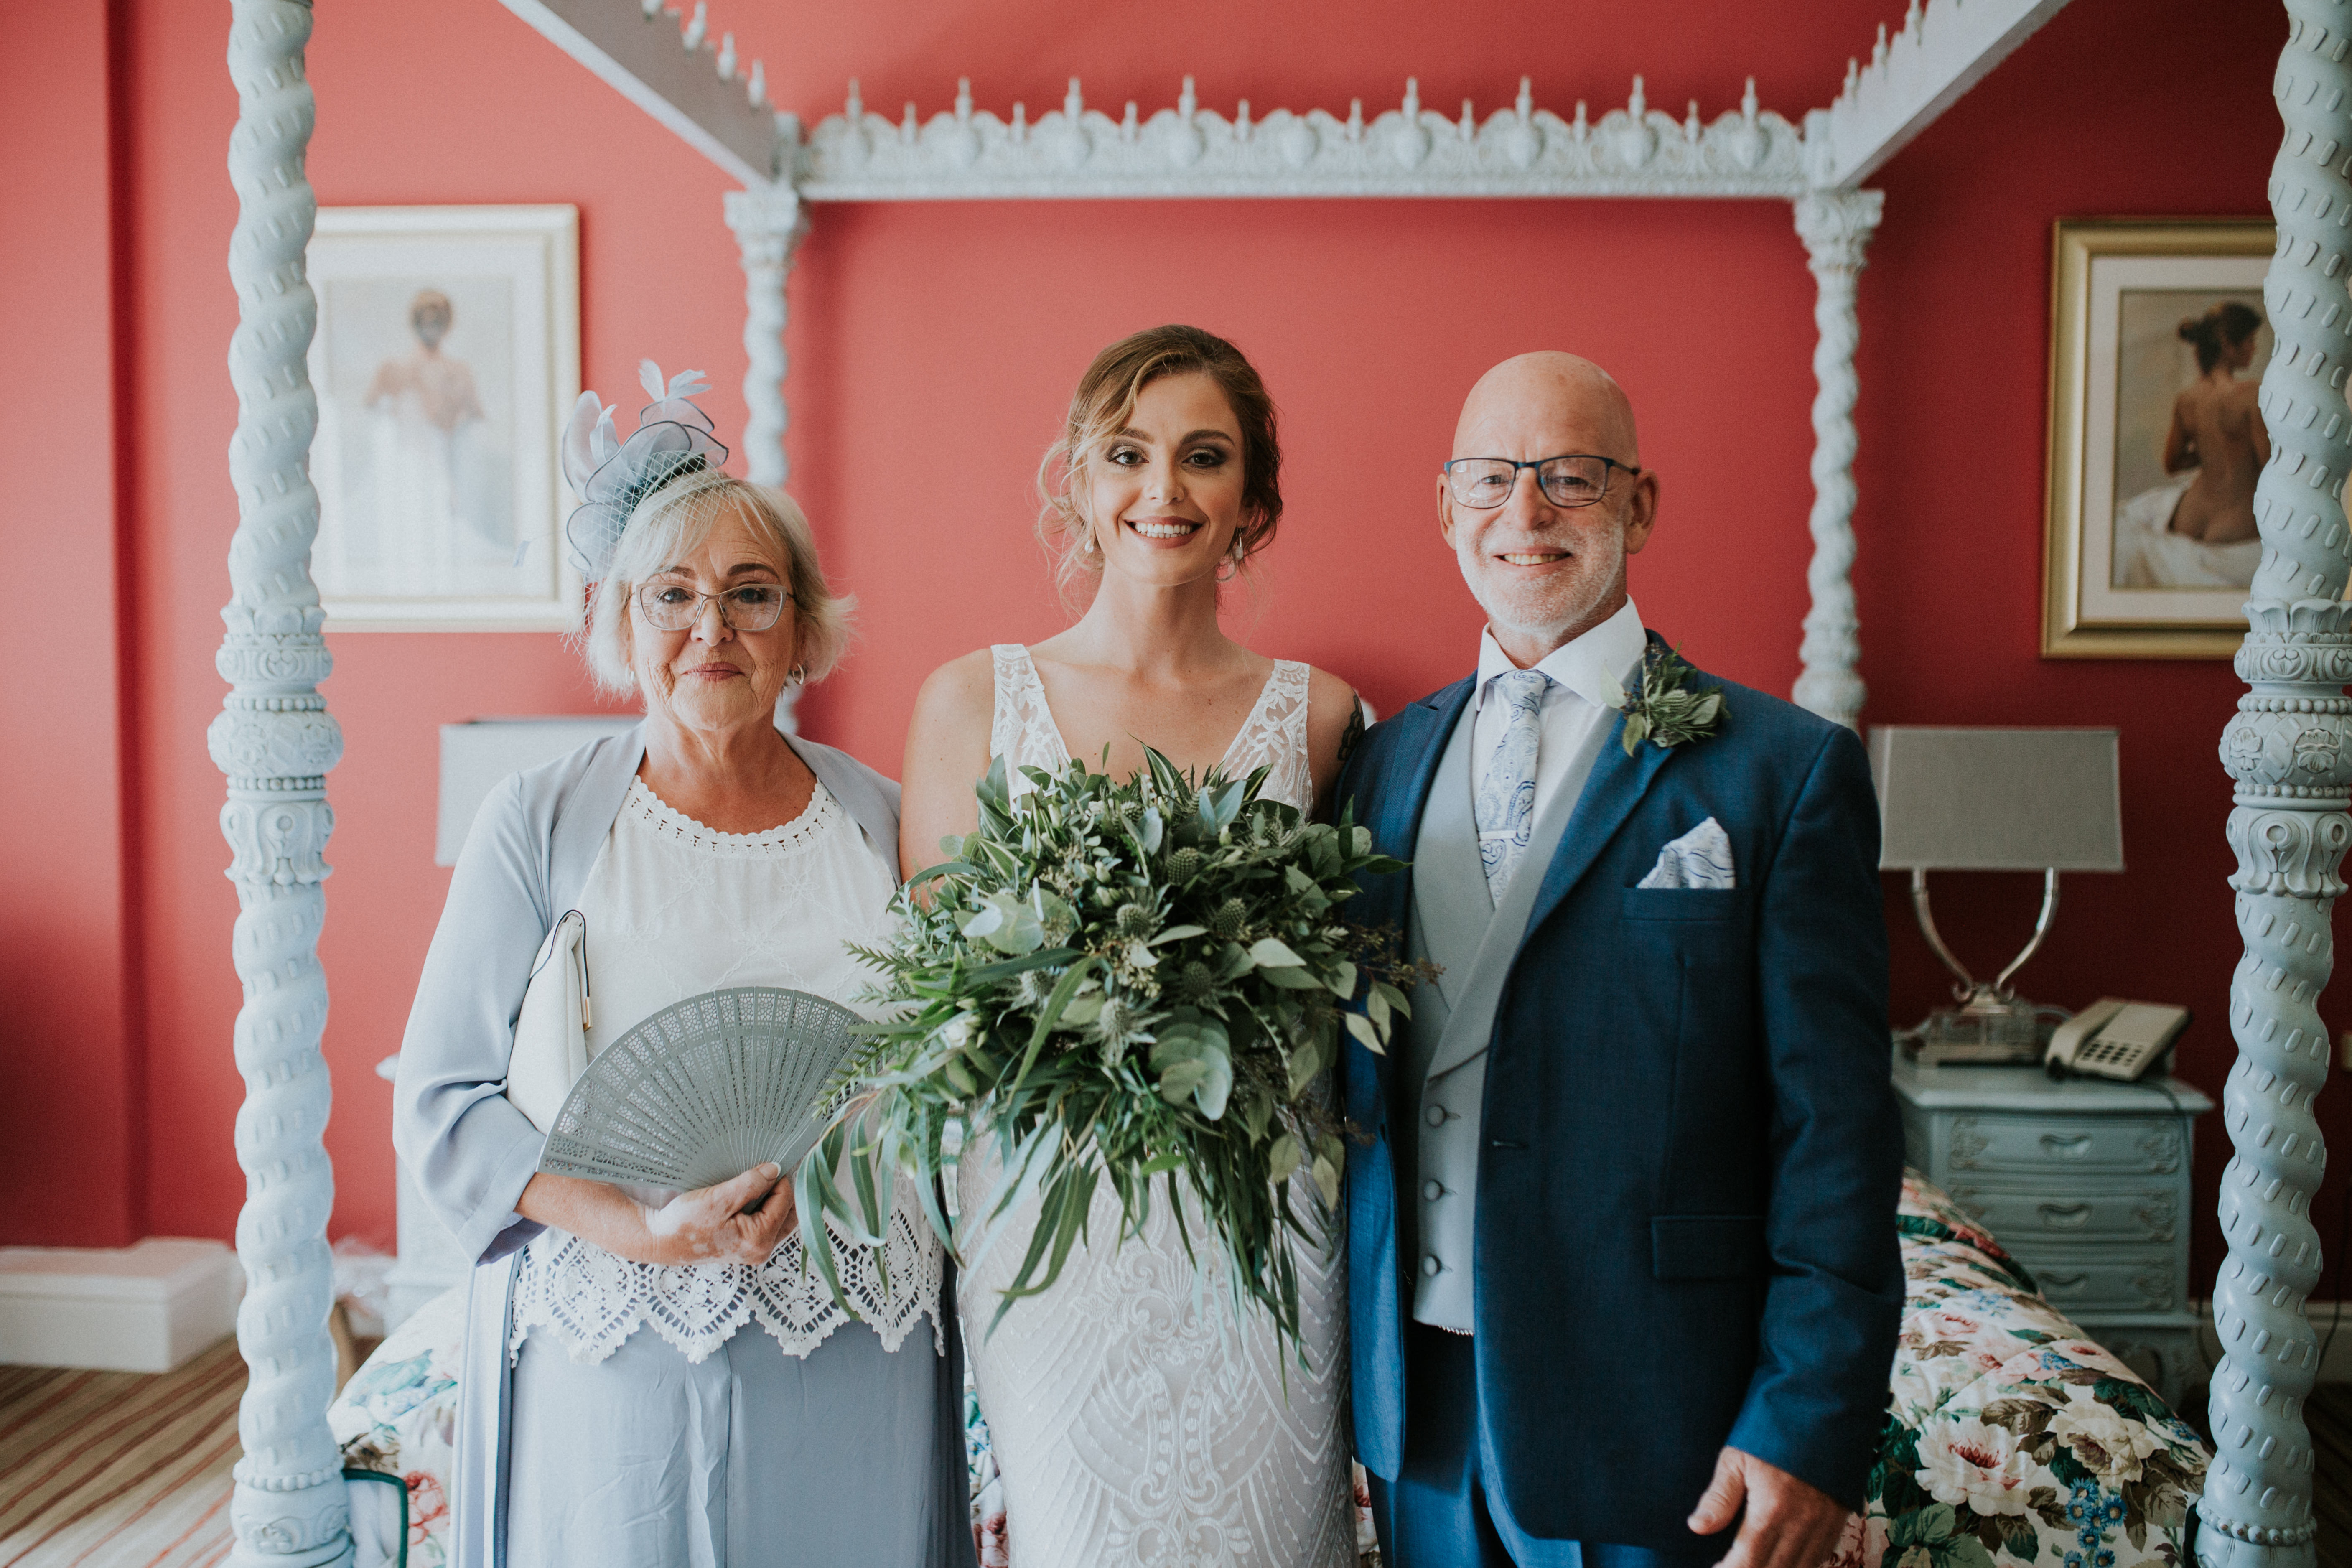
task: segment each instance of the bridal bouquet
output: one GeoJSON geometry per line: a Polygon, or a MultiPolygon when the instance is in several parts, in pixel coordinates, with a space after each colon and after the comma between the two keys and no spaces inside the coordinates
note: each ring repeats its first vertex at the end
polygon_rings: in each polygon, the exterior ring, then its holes
{"type": "MultiPolygon", "coordinates": [[[[1338,912],[1362,876],[1397,870],[1360,826],[1308,824],[1295,807],[1259,797],[1265,769],[1243,780],[1188,778],[1154,751],[1144,773],[1124,784],[1075,762],[1058,775],[1026,770],[1036,788],[1013,801],[1001,758],[979,787],[979,829],[947,847],[955,858],[918,876],[899,896],[900,932],[886,950],[858,950],[886,978],[867,998],[891,1006],[845,1069],[864,1108],[837,1128],[802,1171],[803,1206],[833,1215],[868,1245],[882,1236],[893,1172],[909,1173],[940,1237],[955,1241],[934,1195],[954,1124],[966,1159],[993,1140],[1003,1172],[982,1214],[960,1215],[967,1235],[1002,1221],[1025,1192],[1039,1194],[1034,1235],[996,1314],[1052,1285],[1081,1235],[1098,1181],[1108,1181],[1121,1203],[1121,1239],[1144,1223],[1156,1179],[1181,1223],[1189,1198],[1230,1260],[1234,1289],[1268,1308],[1283,1337],[1298,1340],[1297,1281],[1286,1232],[1310,1236],[1289,1199],[1289,1177],[1307,1171],[1326,1209],[1336,1204],[1344,1157],[1340,1120],[1318,1079],[1337,1061],[1341,1030],[1382,1051],[1414,975],[1388,937],[1349,925],[1338,912]]],[[[804,1213],[803,1236],[829,1280],[836,1268],[819,1215],[804,1213]]]]}

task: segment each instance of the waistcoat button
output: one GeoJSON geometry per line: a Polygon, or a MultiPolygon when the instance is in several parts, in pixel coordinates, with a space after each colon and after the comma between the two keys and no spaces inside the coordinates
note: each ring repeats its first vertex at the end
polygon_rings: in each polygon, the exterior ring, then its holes
{"type": "Polygon", "coordinates": [[[1423,1270],[1425,1276],[1433,1278],[1441,1271],[1442,1265],[1435,1255],[1429,1255],[1424,1258],[1423,1270]]]}
{"type": "Polygon", "coordinates": [[[1447,1114],[1443,1107],[1433,1104],[1426,1112],[1425,1119],[1428,1125],[1433,1128],[1442,1126],[1447,1119],[1447,1114]]]}
{"type": "Polygon", "coordinates": [[[1446,1189],[1437,1181],[1433,1179],[1424,1183],[1423,1194],[1425,1200],[1433,1202],[1444,1194],[1446,1189]]]}

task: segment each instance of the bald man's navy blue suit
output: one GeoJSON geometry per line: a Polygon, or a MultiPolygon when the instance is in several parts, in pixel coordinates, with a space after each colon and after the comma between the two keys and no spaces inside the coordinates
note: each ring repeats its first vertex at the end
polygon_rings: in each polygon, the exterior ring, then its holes
{"type": "MultiPolygon", "coordinates": [[[[1400,1249],[1401,1189],[1390,1133],[1408,1104],[1392,1060],[1350,1040],[1340,1077],[1348,1114],[1363,1137],[1349,1147],[1347,1177],[1353,1405],[1358,1455],[1371,1474],[1391,1568],[1572,1563],[1576,1542],[1589,1568],[1629,1561],[1714,1562],[1732,1537],[1696,1538],[1685,1525],[1727,1443],[1858,1509],[1886,1404],[1903,1288],[1895,1223],[1902,1145],[1891,1085],[1876,804],[1864,750],[1852,732],[1763,693],[1696,674],[1725,693],[1721,732],[1670,750],[1621,747],[1618,717],[1554,852],[1517,873],[1544,878],[1498,1005],[1488,1048],[1475,1202],[1475,1334],[1462,1337],[1411,1321],[1413,1286],[1400,1249]],[[1730,890],[1641,889],[1663,847],[1712,816],[1729,836],[1737,874],[1730,890]]],[[[1370,729],[1343,772],[1340,793],[1383,855],[1411,860],[1437,764],[1472,696],[1465,679],[1370,729]]],[[[1371,882],[1348,908],[1352,921],[1409,930],[1411,868],[1371,882]]]]}

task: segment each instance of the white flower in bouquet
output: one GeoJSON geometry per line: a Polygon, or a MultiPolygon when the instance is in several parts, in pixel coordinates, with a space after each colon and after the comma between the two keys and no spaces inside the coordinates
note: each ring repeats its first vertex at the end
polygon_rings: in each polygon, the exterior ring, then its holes
{"type": "Polygon", "coordinates": [[[1396,956],[1394,933],[1361,931],[1339,914],[1361,877],[1395,873],[1402,864],[1372,853],[1370,831],[1351,823],[1309,824],[1294,806],[1259,797],[1265,770],[1244,780],[1191,779],[1152,751],[1144,773],[1123,784],[1075,763],[1058,774],[1025,770],[1035,787],[1014,801],[1001,758],[979,787],[979,826],[899,894],[900,930],[887,949],[861,952],[885,977],[869,997],[889,1010],[847,1069],[859,1114],[835,1129],[801,1169],[803,1239],[829,1279],[837,1268],[822,1219],[829,1212],[869,1246],[883,1236],[893,1173],[909,1173],[938,1234],[963,1254],[1029,1190],[1039,1196],[1035,1238],[997,1310],[1052,1285],[1079,1237],[1097,1183],[1107,1180],[1121,1202],[1121,1237],[1140,1226],[1157,1191],[1182,1220],[1194,1208],[1232,1266],[1234,1291],[1265,1305],[1283,1337],[1298,1342],[1297,1282],[1290,1238],[1326,1236],[1344,1163],[1344,1126],[1325,1086],[1345,1032],[1382,1051],[1417,972],[1396,956]],[[995,1191],[956,1237],[938,1205],[944,1142],[968,1158],[988,1140],[1003,1167],[995,1191]],[[1307,1215],[1292,1206],[1295,1173],[1310,1183],[1307,1215]]]}

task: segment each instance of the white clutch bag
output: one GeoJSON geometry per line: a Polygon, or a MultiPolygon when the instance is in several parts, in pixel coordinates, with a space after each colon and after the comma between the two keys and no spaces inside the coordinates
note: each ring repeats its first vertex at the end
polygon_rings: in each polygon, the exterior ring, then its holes
{"type": "Polygon", "coordinates": [[[506,1089],[507,1099],[541,1132],[550,1131],[570,1091],[588,1068],[587,1033],[593,1022],[583,916],[575,909],[562,915],[537,954],[518,1020],[506,1089]]]}

